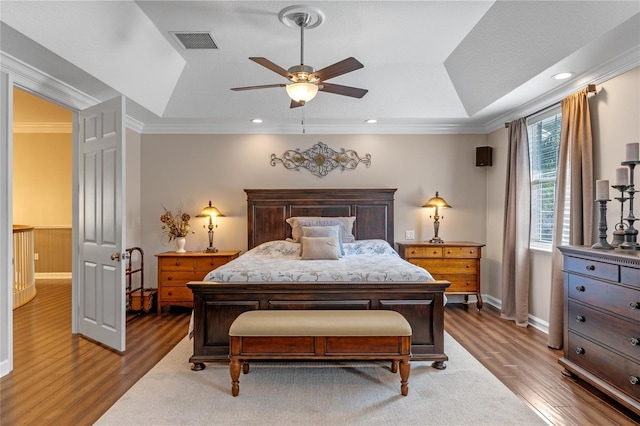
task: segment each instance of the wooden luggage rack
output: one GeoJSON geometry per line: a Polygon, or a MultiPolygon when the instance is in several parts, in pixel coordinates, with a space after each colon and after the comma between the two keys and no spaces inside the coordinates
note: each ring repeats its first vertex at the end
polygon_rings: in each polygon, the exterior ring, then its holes
{"type": "Polygon", "coordinates": [[[128,262],[125,270],[126,284],[127,312],[149,313],[152,309],[153,301],[158,290],[154,288],[145,289],[144,284],[144,252],[139,246],[126,249],[128,262]],[[139,274],[139,287],[133,288],[134,282],[133,277],[139,274]],[[134,260],[134,253],[138,253],[137,254],[134,260]]]}

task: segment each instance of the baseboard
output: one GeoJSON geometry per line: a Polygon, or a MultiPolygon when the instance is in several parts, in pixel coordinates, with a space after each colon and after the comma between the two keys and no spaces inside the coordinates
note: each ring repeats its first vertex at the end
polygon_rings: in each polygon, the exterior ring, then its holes
{"type": "Polygon", "coordinates": [[[36,272],[35,275],[35,279],[71,279],[72,277],[72,273],[70,272],[36,272]]]}
{"type": "Polygon", "coordinates": [[[9,360],[5,360],[1,362],[0,363],[0,377],[2,377],[6,375],[11,372],[12,369],[10,364],[9,360]]]}
{"type": "MultiPolygon", "coordinates": [[[[549,329],[549,325],[548,321],[545,321],[532,315],[528,315],[528,325],[541,331],[548,335],[549,329]]],[[[495,308],[499,311],[501,308],[501,300],[489,295],[483,295],[484,302],[491,306],[495,308]]]]}

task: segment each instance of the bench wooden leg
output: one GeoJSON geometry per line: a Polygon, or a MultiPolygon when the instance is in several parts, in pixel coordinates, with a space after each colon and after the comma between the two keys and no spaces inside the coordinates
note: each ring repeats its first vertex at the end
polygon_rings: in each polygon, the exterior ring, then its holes
{"type": "Polygon", "coordinates": [[[408,393],[408,381],[410,373],[410,364],[408,360],[401,360],[400,363],[401,388],[401,394],[405,397],[408,393]]]}
{"type": "Polygon", "coordinates": [[[230,363],[230,373],[232,381],[232,394],[235,398],[239,393],[239,380],[241,365],[240,361],[234,358],[230,363]]]}

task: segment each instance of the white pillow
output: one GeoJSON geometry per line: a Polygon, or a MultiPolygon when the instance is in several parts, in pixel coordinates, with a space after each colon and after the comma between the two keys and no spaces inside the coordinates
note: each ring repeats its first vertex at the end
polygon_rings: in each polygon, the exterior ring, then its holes
{"type": "MultiPolygon", "coordinates": [[[[341,229],[340,225],[333,225],[331,226],[305,226],[301,227],[302,233],[302,237],[336,237],[338,241],[339,247],[339,258],[344,254],[344,250],[342,242],[340,238],[341,229]]],[[[304,249],[304,244],[301,238],[301,256],[304,249]]]]}
{"type": "Polygon", "coordinates": [[[339,246],[337,237],[302,237],[301,241],[302,243],[302,251],[301,255],[303,260],[338,260],[339,256],[339,246]]]}
{"type": "Polygon", "coordinates": [[[301,230],[301,226],[324,226],[341,225],[341,231],[340,238],[342,243],[347,243],[355,241],[355,237],[353,235],[353,225],[356,218],[352,216],[353,217],[292,217],[285,220],[292,227],[292,240],[295,242],[299,242],[302,235],[301,230]]]}

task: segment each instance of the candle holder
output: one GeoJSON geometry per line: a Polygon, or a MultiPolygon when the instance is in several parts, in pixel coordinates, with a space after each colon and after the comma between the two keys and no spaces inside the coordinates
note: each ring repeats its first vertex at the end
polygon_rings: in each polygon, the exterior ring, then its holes
{"type": "Polygon", "coordinates": [[[620,202],[620,221],[615,225],[611,245],[616,248],[625,241],[625,224],[623,218],[624,206],[624,202],[630,198],[624,196],[626,190],[628,190],[630,185],[613,185],[612,187],[620,192],[620,197],[614,198],[620,202]]]}
{"type": "Polygon", "coordinates": [[[623,219],[628,223],[625,233],[625,241],[618,246],[620,249],[633,250],[640,250],[640,245],[637,241],[638,231],[634,227],[634,222],[637,220],[634,215],[634,205],[633,207],[634,195],[636,192],[634,184],[634,170],[636,165],[640,164],[640,160],[635,160],[631,161],[625,161],[620,164],[625,165],[630,169],[629,178],[629,184],[626,191],[629,195],[628,199],[629,201],[629,215],[623,219]]]}
{"type": "Polygon", "coordinates": [[[591,248],[596,249],[600,249],[611,250],[615,248],[607,242],[607,235],[606,233],[607,229],[606,214],[607,208],[607,204],[610,200],[595,200],[600,203],[599,209],[600,213],[600,219],[598,228],[599,232],[599,239],[598,243],[593,244],[591,248]]]}

